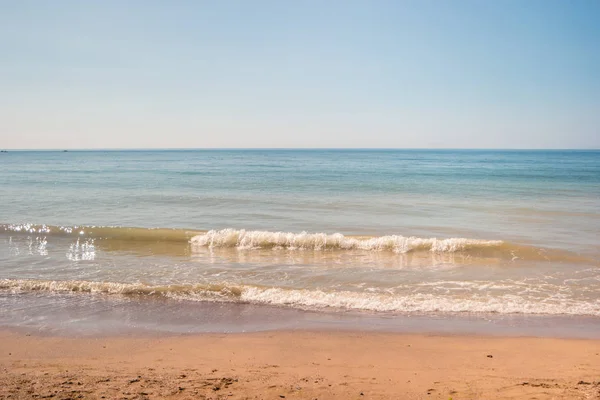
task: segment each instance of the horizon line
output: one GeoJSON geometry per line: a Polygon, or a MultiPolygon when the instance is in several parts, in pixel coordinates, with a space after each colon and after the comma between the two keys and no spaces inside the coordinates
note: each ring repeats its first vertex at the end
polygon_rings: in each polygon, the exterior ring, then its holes
{"type": "Polygon", "coordinates": [[[46,151],[50,152],[81,151],[182,151],[189,151],[232,150],[283,150],[292,151],[321,150],[425,150],[448,150],[475,151],[479,150],[486,151],[599,151],[600,147],[576,148],[499,148],[474,147],[472,148],[446,147],[163,147],[142,147],[138,148],[118,147],[110,147],[102,148],[97,148],[0,148],[1,152],[16,151],[24,152],[27,151],[46,151]]]}

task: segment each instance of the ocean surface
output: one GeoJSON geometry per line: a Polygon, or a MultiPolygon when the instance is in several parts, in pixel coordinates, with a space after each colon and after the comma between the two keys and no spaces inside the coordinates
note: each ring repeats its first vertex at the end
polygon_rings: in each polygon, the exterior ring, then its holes
{"type": "Polygon", "coordinates": [[[0,325],[45,330],[92,330],[104,326],[187,331],[233,330],[237,321],[244,326],[239,330],[294,326],[300,320],[363,321],[439,321],[437,330],[449,321],[507,321],[518,324],[525,320],[549,321],[576,325],[584,321],[588,330],[600,332],[600,151],[374,150],[159,150],[153,151],[11,151],[0,154],[0,325]]]}

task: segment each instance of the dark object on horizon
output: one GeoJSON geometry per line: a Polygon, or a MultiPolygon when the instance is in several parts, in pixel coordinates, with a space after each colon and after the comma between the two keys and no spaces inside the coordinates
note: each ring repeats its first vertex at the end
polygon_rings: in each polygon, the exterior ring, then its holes
{"type": "Polygon", "coordinates": [[[68,152],[68,150],[63,150],[63,152],[68,152]]]}

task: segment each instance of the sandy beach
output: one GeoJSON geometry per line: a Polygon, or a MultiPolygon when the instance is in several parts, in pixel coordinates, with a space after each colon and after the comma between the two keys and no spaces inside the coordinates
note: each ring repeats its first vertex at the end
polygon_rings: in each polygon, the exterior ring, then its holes
{"type": "Polygon", "coordinates": [[[0,342],[0,400],[221,400],[225,399],[270,400],[600,400],[600,0],[576,1],[150,1],[0,1],[0,342]]]}
{"type": "Polygon", "coordinates": [[[148,399],[159,398],[196,399],[451,399],[600,399],[600,340],[530,338],[504,338],[480,336],[442,336],[381,333],[317,332],[275,332],[240,334],[214,334],[162,337],[117,337],[85,338],[40,336],[19,332],[0,332],[0,399],[54,398],[59,399],[148,399]]]}

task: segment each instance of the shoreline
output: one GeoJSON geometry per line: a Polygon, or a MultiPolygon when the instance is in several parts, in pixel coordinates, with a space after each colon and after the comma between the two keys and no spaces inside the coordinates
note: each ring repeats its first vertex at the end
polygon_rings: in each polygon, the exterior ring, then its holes
{"type": "Polygon", "coordinates": [[[479,398],[600,399],[600,340],[517,337],[496,337],[476,335],[440,335],[337,331],[288,331],[218,334],[212,333],[158,337],[128,336],[99,338],[43,336],[0,329],[0,399],[21,399],[37,397],[74,398],[115,398],[140,399],[163,398],[248,399],[253,398],[332,399],[382,399],[395,398],[472,399],[479,398]]]}
{"type": "Polygon", "coordinates": [[[517,314],[470,313],[409,313],[411,314],[325,310],[305,310],[292,307],[245,303],[176,300],[156,298],[126,299],[116,296],[36,293],[14,294],[0,292],[0,330],[7,329],[27,333],[39,333],[46,336],[85,337],[137,336],[162,337],[187,334],[298,331],[327,331],[410,334],[465,335],[500,337],[535,337],[600,339],[600,317],[590,316],[517,314]]]}

